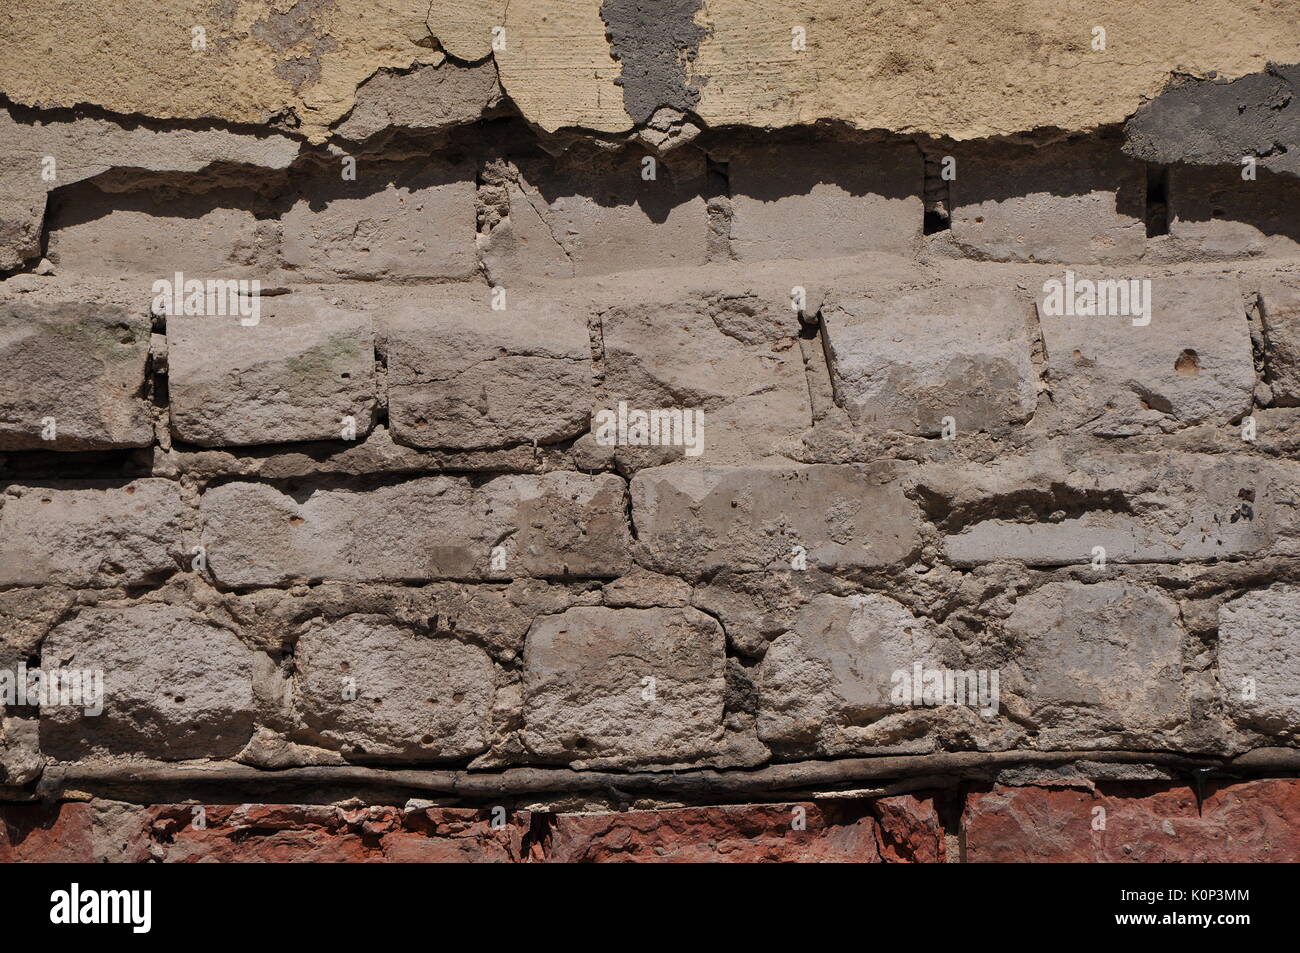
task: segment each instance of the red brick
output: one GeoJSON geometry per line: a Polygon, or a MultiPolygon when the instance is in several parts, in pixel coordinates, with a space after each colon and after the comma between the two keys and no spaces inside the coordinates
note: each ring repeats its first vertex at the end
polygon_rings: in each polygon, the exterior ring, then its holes
{"type": "Polygon", "coordinates": [[[93,863],[108,860],[139,862],[149,858],[147,818],[143,810],[120,804],[66,802],[55,804],[18,804],[0,805],[0,863],[50,863],[54,862],[93,863]]]}
{"type": "Polygon", "coordinates": [[[747,805],[599,814],[561,814],[556,816],[545,860],[557,862],[880,862],[875,822],[862,805],[826,805],[803,803],[776,805],[747,805]],[[806,830],[792,829],[796,806],[805,812],[806,830]]]}
{"type": "Polygon", "coordinates": [[[896,862],[935,863],[947,861],[943,826],[933,799],[908,795],[879,798],[874,802],[880,853],[885,860],[896,862]]]}
{"type": "Polygon", "coordinates": [[[1198,815],[1195,794],[1187,787],[1143,784],[1098,784],[1096,795],[1085,790],[1032,787],[1001,787],[968,796],[964,818],[967,858],[971,862],[1075,861],[1096,862],[1283,862],[1300,860],[1300,779],[1273,779],[1223,785],[1207,785],[1202,814],[1198,815]],[[1105,830],[1093,830],[1094,808],[1105,809],[1105,830]]]}
{"type": "Polygon", "coordinates": [[[206,808],[206,827],[195,827],[191,805],[154,807],[153,833],[164,845],[165,862],[510,862],[523,856],[523,834],[529,825],[528,814],[510,816],[501,828],[492,828],[490,812],[466,809],[432,809],[408,812],[392,807],[375,807],[353,810],[316,806],[274,805],[215,806],[206,808]]]}
{"type": "Polygon", "coordinates": [[[80,803],[64,803],[54,805],[32,804],[0,806],[0,862],[94,862],[93,830],[93,810],[91,805],[80,803]]]}

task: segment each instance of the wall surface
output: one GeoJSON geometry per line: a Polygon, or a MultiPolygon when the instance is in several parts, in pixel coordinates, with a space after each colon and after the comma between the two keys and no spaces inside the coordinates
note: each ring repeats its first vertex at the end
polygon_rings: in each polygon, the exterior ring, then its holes
{"type": "Polygon", "coordinates": [[[1300,19],[1291,0],[839,2],[218,0],[114,4],[12,0],[0,18],[0,661],[0,860],[852,861],[857,862],[1300,860],[1300,19]]]}

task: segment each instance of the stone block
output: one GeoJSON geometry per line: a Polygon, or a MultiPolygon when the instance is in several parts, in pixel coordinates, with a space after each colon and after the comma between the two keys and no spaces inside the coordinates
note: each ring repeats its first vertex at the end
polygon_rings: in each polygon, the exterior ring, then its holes
{"type": "Polygon", "coordinates": [[[1037,147],[1013,147],[1003,143],[961,145],[956,151],[956,177],[949,182],[951,202],[951,231],[956,243],[969,255],[982,260],[1087,263],[1099,263],[1142,256],[1146,244],[1144,165],[1121,154],[1119,143],[1090,139],[1037,147]]]}
{"type": "Polygon", "coordinates": [[[0,388],[0,450],[48,449],[77,451],[149,446],[153,439],[153,422],[144,390],[150,343],[150,323],[143,311],[133,314],[120,307],[75,300],[46,304],[8,301],[0,303],[0,357],[6,369],[0,388]]]}
{"type": "Polygon", "coordinates": [[[406,445],[435,448],[478,449],[536,443],[551,443],[580,436],[589,426],[592,398],[591,343],[584,312],[559,301],[516,302],[506,312],[456,299],[431,308],[407,308],[388,324],[390,421],[395,440],[406,445]]]}
{"type": "Polygon", "coordinates": [[[273,586],[301,580],[420,582],[441,579],[504,579],[522,576],[567,577],[616,577],[627,566],[630,539],[625,518],[625,484],[618,476],[554,472],[543,475],[502,476],[476,487],[463,478],[435,476],[367,489],[320,489],[300,500],[269,485],[238,482],[215,487],[202,494],[201,507],[209,566],[220,583],[233,586],[273,586]],[[503,547],[504,565],[493,569],[494,549],[503,547]]]}
{"type": "Polygon", "coordinates": [[[293,295],[283,298],[262,298],[258,325],[243,326],[239,316],[168,316],[167,327],[169,405],[173,432],[178,440],[202,446],[241,446],[299,441],[342,439],[347,417],[351,417],[356,439],[364,438],[374,424],[376,409],[374,334],[370,316],[332,307],[323,299],[293,295]]]}
{"type": "Polygon", "coordinates": [[[823,324],[836,398],[854,422],[869,428],[935,436],[943,431],[943,418],[952,417],[957,432],[998,430],[1027,421],[1033,414],[1037,403],[1037,373],[1031,359],[1032,306],[1009,289],[956,289],[944,287],[938,291],[887,297],[843,299],[823,308],[823,324]]]}
{"type": "Polygon", "coordinates": [[[917,508],[905,495],[899,480],[907,466],[889,463],[867,466],[843,465],[756,468],[677,465],[642,470],[632,479],[633,519],[638,532],[640,563],[661,572],[697,578],[724,569],[736,571],[788,567],[801,549],[809,566],[827,569],[873,568],[904,563],[914,555],[918,544],[917,508]]]}
{"type": "Polygon", "coordinates": [[[103,712],[95,716],[71,705],[41,707],[41,745],[44,752],[62,760],[130,754],[165,760],[234,757],[249,741],[257,715],[253,687],[255,655],[233,632],[184,607],[159,604],[141,604],[124,607],[89,607],[54,628],[41,648],[41,668],[103,672],[103,712]]]}
{"type": "Polygon", "coordinates": [[[367,280],[467,279],[479,271],[475,248],[475,197],[474,168],[467,161],[445,162],[435,159],[414,167],[359,174],[355,181],[341,181],[336,171],[315,183],[315,189],[297,200],[282,218],[282,253],[284,266],[304,281],[367,280]]]}
{"type": "Polygon", "coordinates": [[[452,760],[474,756],[485,749],[494,688],[493,665],[483,649],[451,639],[421,636],[391,623],[383,616],[351,615],[307,632],[297,641],[294,654],[296,704],[314,744],[339,749],[351,759],[452,760]]]}
{"type": "Polygon", "coordinates": [[[577,607],[560,614],[536,620],[526,639],[523,744],[532,755],[551,762],[569,762],[592,767],[690,762],[712,753],[721,739],[724,704],[724,635],[716,620],[694,609],[615,609],[603,607],[577,607]]]}
{"type": "Polygon", "coordinates": [[[36,486],[10,486],[0,508],[0,585],[141,586],[160,581],[178,568],[178,557],[188,553],[186,520],[179,485],[164,479],[142,479],[118,486],[67,488],[36,486]]]}
{"type": "Polygon", "coordinates": [[[832,258],[875,251],[912,255],[920,244],[923,218],[923,161],[919,150],[909,143],[852,144],[824,143],[784,143],[739,150],[728,156],[727,170],[732,211],[730,238],[732,254],[739,260],[832,258]]]}

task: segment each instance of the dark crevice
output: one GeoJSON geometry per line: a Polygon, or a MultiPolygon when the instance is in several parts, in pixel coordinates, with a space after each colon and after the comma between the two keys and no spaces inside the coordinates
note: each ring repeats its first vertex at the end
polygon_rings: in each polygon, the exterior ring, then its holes
{"type": "Polygon", "coordinates": [[[1169,234],[1168,185],[1168,166],[1155,164],[1146,164],[1146,233],[1148,237],[1157,237],[1169,234]]]}

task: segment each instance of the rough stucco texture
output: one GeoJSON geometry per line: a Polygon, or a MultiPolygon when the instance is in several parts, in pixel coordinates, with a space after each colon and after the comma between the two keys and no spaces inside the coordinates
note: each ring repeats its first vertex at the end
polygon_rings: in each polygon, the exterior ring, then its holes
{"type": "Polygon", "coordinates": [[[1045,127],[1080,130],[1121,121],[1177,74],[1236,76],[1261,71],[1269,61],[1296,61],[1300,24],[1290,0],[1264,0],[1246,5],[1218,0],[1156,0],[1138,5],[1089,0],[1063,5],[1055,0],[930,0],[885,4],[823,0],[804,2],[593,0],[295,0],[159,0],[104,4],[87,0],[13,0],[5,10],[0,90],[16,102],[47,107],[97,105],[118,113],[259,123],[292,112],[305,135],[317,140],[352,107],[357,86],[378,70],[439,62],[444,55],[471,62],[494,54],[504,87],[526,117],[546,129],[574,126],[610,132],[624,131],[662,106],[691,109],[710,125],[788,126],[828,119],[858,127],[973,138],[1045,127]],[[1106,29],[1106,50],[1092,50],[1094,25],[1106,29]],[[192,50],[193,28],[206,30],[206,49],[192,50]],[[804,29],[805,49],[791,48],[795,27],[804,29]],[[493,28],[504,28],[503,48],[493,51],[493,28]]]}

